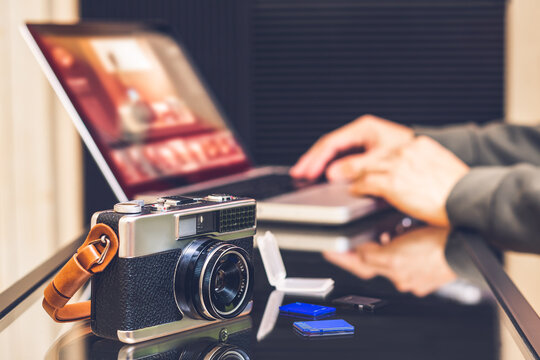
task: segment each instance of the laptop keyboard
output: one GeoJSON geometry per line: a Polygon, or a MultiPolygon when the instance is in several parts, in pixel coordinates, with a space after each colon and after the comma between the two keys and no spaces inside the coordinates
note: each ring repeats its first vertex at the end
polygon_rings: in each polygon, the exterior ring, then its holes
{"type": "Polygon", "coordinates": [[[215,193],[221,193],[244,197],[250,197],[258,200],[262,200],[296,190],[310,185],[310,183],[299,181],[292,178],[288,175],[282,174],[272,174],[263,176],[207,189],[203,191],[194,193],[190,193],[188,195],[200,197],[215,193]]]}

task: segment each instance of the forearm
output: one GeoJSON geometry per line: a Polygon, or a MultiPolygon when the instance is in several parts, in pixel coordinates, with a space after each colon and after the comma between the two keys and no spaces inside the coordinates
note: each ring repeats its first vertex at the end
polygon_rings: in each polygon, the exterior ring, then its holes
{"type": "Polygon", "coordinates": [[[540,253],[540,222],[538,218],[540,214],[540,168],[524,164],[508,167],[483,167],[473,168],[453,189],[447,201],[446,207],[451,226],[458,228],[468,228],[478,231],[489,241],[503,248],[521,251],[540,253]]]}
{"type": "Polygon", "coordinates": [[[523,162],[540,166],[540,126],[533,127],[527,126],[512,125],[501,123],[493,123],[482,127],[472,124],[454,125],[437,128],[415,128],[416,135],[425,135],[433,138],[451,151],[470,166],[512,165],[523,162]]]}

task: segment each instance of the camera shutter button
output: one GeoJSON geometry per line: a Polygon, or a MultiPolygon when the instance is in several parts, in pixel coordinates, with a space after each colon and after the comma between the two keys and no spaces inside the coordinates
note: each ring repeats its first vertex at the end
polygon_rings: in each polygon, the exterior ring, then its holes
{"type": "Polygon", "coordinates": [[[114,210],[116,213],[135,214],[142,212],[142,207],[145,203],[141,201],[130,201],[128,202],[124,202],[115,204],[114,206],[114,210]]]}

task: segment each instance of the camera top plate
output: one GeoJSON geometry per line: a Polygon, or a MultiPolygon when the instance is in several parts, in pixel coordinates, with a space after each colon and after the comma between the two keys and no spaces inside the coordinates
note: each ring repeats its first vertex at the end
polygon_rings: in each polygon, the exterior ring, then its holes
{"type": "Polygon", "coordinates": [[[113,227],[118,235],[120,243],[118,257],[134,257],[148,255],[163,251],[184,247],[187,240],[191,241],[195,238],[205,236],[219,240],[228,241],[244,237],[254,236],[256,229],[256,202],[252,199],[219,194],[215,194],[204,198],[199,198],[183,196],[171,196],[160,198],[158,202],[151,204],[145,204],[140,201],[116,204],[115,208],[124,211],[125,207],[131,212],[121,212],[113,210],[98,212],[92,216],[92,226],[102,221],[113,227]],[[140,208],[140,212],[134,212],[132,208],[140,208]]]}

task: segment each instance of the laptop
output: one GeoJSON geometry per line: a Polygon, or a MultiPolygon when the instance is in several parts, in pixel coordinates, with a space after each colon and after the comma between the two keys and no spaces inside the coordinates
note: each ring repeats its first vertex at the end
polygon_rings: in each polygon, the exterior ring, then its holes
{"type": "Polygon", "coordinates": [[[337,225],[347,223],[371,213],[381,207],[380,202],[372,198],[359,198],[349,195],[346,184],[308,183],[296,181],[289,176],[287,166],[254,166],[247,150],[229,123],[182,45],[175,40],[167,27],[160,25],[133,23],[104,23],[91,22],[71,24],[24,24],[22,34],[77,128],[79,133],[119,201],[138,199],[153,202],[159,197],[171,195],[186,195],[203,196],[216,193],[252,197],[258,201],[258,220],[337,225]]]}
{"type": "Polygon", "coordinates": [[[353,251],[362,244],[375,241],[385,241],[421,225],[419,221],[396,211],[391,210],[380,212],[362,220],[356,221],[340,227],[308,224],[303,225],[286,223],[264,223],[258,225],[256,239],[269,231],[273,233],[278,243],[280,249],[307,252],[320,252],[327,251],[344,252],[353,251]]]}

